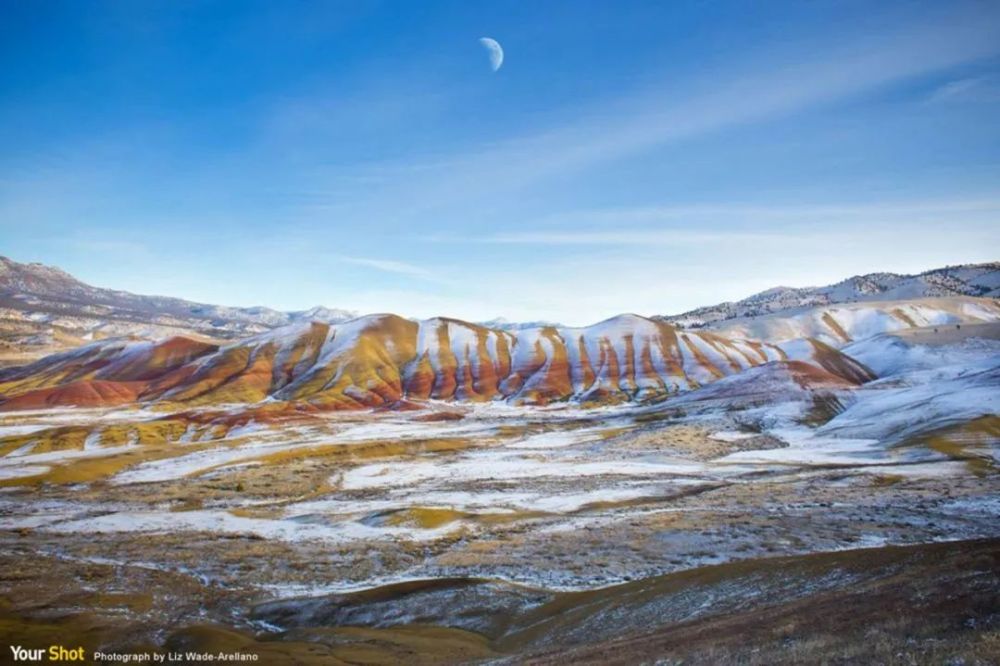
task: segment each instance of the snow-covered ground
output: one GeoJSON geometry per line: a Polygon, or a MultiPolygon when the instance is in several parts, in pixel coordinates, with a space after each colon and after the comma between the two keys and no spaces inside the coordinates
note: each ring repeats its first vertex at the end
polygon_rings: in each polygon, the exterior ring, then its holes
{"type": "Polygon", "coordinates": [[[941,346],[912,345],[892,336],[878,336],[849,346],[844,350],[876,371],[880,378],[860,388],[848,408],[818,430],[819,435],[874,438],[887,443],[896,443],[916,433],[963,422],[979,417],[1000,414],[1000,341],[971,338],[957,344],[941,346]]]}

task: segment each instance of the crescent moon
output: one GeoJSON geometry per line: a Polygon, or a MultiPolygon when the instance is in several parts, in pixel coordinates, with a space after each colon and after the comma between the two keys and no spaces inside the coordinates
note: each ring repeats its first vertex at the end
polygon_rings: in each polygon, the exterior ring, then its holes
{"type": "Polygon", "coordinates": [[[481,37],[478,42],[488,50],[491,69],[495,72],[502,66],[504,58],[504,53],[502,48],[496,40],[488,37],[481,37]]]}

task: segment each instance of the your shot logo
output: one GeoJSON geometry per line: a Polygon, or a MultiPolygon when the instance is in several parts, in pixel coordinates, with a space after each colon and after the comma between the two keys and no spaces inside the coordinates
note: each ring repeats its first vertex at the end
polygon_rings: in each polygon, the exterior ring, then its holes
{"type": "Polygon", "coordinates": [[[49,662],[82,662],[84,658],[84,647],[69,648],[59,645],[53,645],[46,648],[25,648],[21,646],[10,646],[14,663],[49,662]]]}

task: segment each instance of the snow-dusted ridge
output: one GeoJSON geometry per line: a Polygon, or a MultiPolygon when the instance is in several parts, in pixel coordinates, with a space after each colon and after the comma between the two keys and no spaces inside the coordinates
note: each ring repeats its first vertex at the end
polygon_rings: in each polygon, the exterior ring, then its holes
{"type": "Polygon", "coordinates": [[[677,315],[667,315],[659,318],[683,327],[697,327],[721,325],[728,320],[759,317],[766,315],[835,304],[871,301],[894,301],[936,297],[967,296],[989,298],[1000,298],[1000,262],[952,266],[930,270],[914,275],[903,275],[891,273],[872,273],[849,278],[835,284],[819,287],[775,287],[735,302],[726,302],[697,309],[677,315]]]}

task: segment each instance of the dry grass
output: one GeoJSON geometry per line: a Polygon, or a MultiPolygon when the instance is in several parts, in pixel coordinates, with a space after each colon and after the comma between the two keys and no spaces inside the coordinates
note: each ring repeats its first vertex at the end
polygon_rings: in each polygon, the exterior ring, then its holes
{"type": "Polygon", "coordinates": [[[723,441],[712,437],[713,433],[724,428],[682,424],[659,426],[655,429],[621,433],[611,443],[611,447],[616,450],[635,452],[644,451],[671,452],[681,457],[702,461],[711,460],[734,452],[748,450],[761,450],[785,447],[784,443],[773,437],[765,435],[758,435],[733,441],[723,441]]]}
{"type": "MultiPolygon", "coordinates": [[[[765,591],[768,579],[807,572],[815,581],[831,575],[852,574],[862,579],[773,604],[758,598],[741,612],[706,613],[697,619],[645,629],[582,648],[547,651],[523,662],[534,664],[707,664],[730,663],[753,664],[921,664],[925,663],[994,664],[1000,654],[1000,541],[989,541],[869,550],[742,563],[665,577],[660,583],[644,582],[642,595],[660,587],[658,594],[681,594],[682,587],[710,573],[719,581],[757,571],[764,574],[758,584],[765,591]],[[771,571],[760,569],[771,564],[771,571]]],[[[572,614],[567,607],[557,617],[572,614]]]]}

